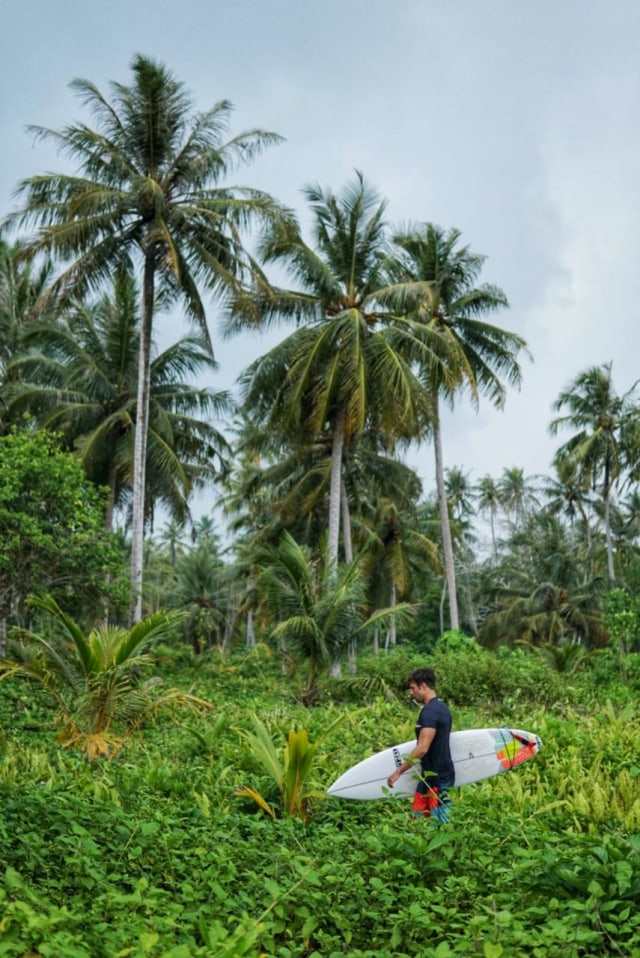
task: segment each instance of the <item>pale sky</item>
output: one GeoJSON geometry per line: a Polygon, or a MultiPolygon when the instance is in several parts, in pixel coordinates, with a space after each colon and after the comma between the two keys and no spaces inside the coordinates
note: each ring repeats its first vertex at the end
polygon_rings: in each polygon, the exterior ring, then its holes
{"type": "MultiPolygon", "coordinates": [[[[357,168],[388,201],[389,222],[432,221],[445,228],[456,227],[473,250],[488,257],[481,279],[503,287],[511,304],[497,322],[525,337],[534,361],[523,360],[524,383],[520,393],[510,392],[503,413],[483,401],[478,415],[463,401],[445,427],[445,465],[462,467],[473,481],[518,465],[530,474],[547,473],[558,440],[547,437],[552,403],[562,388],[587,367],[612,361],[616,391],[625,392],[640,375],[638,356],[640,291],[640,0],[322,0],[180,0],[0,0],[0,69],[2,76],[0,191],[0,219],[14,207],[13,188],[24,177],[64,166],[45,144],[34,145],[24,129],[28,123],[55,128],[90,117],[67,86],[74,77],[86,77],[108,93],[108,81],[130,82],[129,64],[137,52],[163,61],[190,90],[202,110],[224,97],[235,105],[233,132],[255,127],[273,130],[287,138],[234,179],[264,189],[302,213],[301,187],[313,181],[338,192],[357,168]]],[[[211,387],[230,388],[246,363],[272,345],[275,337],[254,335],[222,343],[214,313],[209,320],[220,369],[211,387]]],[[[433,450],[427,444],[408,457],[431,491],[433,450]]]]}

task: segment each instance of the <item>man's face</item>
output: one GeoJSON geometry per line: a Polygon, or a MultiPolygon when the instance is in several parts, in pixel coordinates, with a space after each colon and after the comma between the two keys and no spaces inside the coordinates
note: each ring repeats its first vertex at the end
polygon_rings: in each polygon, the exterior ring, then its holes
{"type": "Polygon", "coordinates": [[[419,685],[414,682],[410,682],[408,687],[410,695],[414,702],[421,704],[423,704],[427,701],[428,687],[424,684],[419,685]]]}

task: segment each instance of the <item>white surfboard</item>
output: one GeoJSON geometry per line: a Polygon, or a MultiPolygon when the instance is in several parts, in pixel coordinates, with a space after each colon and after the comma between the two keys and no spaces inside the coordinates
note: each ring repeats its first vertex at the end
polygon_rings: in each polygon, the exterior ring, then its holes
{"type": "MultiPolygon", "coordinates": [[[[455,773],[455,787],[479,781],[509,770],[523,763],[540,751],[542,744],[538,736],[529,732],[505,727],[456,731],[451,734],[450,744],[455,773]]],[[[415,748],[415,739],[378,752],[358,763],[341,775],[328,789],[328,795],[347,799],[366,800],[413,795],[420,772],[419,764],[402,774],[391,790],[387,785],[387,778],[415,748]]]]}

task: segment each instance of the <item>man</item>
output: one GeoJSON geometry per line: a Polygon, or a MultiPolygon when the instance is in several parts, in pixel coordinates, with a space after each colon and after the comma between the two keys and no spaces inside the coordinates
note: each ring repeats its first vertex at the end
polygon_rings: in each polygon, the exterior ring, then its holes
{"type": "Polygon", "coordinates": [[[388,778],[387,783],[391,789],[399,777],[419,760],[421,768],[421,776],[413,799],[412,810],[415,814],[433,818],[440,822],[447,822],[450,803],[447,790],[454,785],[454,768],[451,756],[449,738],[452,727],[452,717],[447,705],[438,698],[436,692],[436,677],[433,668],[416,669],[409,677],[408,686],[412,699],[422,706],[416,726],[416,745],[410,755],[388,778]]]}

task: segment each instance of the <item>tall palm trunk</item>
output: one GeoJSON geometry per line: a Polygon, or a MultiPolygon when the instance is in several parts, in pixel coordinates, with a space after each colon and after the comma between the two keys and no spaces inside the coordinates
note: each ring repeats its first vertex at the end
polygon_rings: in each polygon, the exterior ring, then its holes
{"type": "Polygon", "coordinates": [[[492,505],[490,512],[490,526],[492,545],[492,549],[494,561],[497,557],[497,547],[495,531],[495,510],[492,505]]]}
{"type": "Polygon", "coordinates": [[[248,648],[255,648],[256,644],[256,640],[254,624],[254,614],[252,609],[247,610],[246,627],[246,639],[245,643],[248,648]]]}
{"type": "Polygon", "coordinates": [[[105,512],[105,527],[108,533],[113,533],[113,520],[115,504],[116,490],[116,468],[115,461],[112,461],[109,467],[108,482],[108,493],[107,504],[105,512]]]}
{"type": "MultiPolygon", "coordinates": [[[[345,563],[351,563],[353,560],[353,550],[349,504],[345,482],[341,479],[341,517],[343,533],[343,542],[345,563]]],[[[357,643],[355,637],[349,641],[348,658],[348,670],[351,675],[355,675],[357,671],[357,643]]]]}
{"type": "Polygon", "coordinates": [[[154,296],[155,256],[152,251],[146,254],[144,268],[142,322],[141,322],[135,432],[133,476],[131,547],[131,571],[132,601],[130,617],[132,624],[142,619],[142,583],[143,577],[146,468],[146,456],[149,416],[150,382],[150,359],[154,296]]]}
{"type": "Polygon", "coordinates": [[[327,556],[327,581],[335,575],[338,564],[342,474],[342,461],[344,445],[344,427],[346,414],[343,409],[338,416],[334,428],[332,448],[330,483],[328,539],[327,556]]]}
{"type": "MultiPolygon", "coordinates": [[[[385,651],[388,651],[391,646],[395,646],[397,638],[395,616],[391,621],[385,637],[385,651]]],[[[392,582],[390,592],[390,608],[394,608],[397,604],[397,592],[395,582],[392,582]]]]}
{"type": "Polygon", "coordinates": [[[604,518],[608,576],[611,583],[615,580],[615,574],[613,554],[613,547],[611,531],[610,510],[610,494],[611,490],[610,471],[608,463],[605,469],[605,479],[603,491],[603,504],[604,518]]]}
{"type": "Polygon", "coordinates": [[[435,415],[434,438],[436,484],[441,527],[447,589],[449,599],[450,621],[450,628],[455,630],[459,629],[459,618],[451,528],[446,494],[443,462],[442,445],[437,395],[433,401],[435,415]]]}
{"type": "Polygon", "coordinates": [[[342,525],[345,562],[350,563],[353,559],[353,554],[352,535],[349,504],[345,482],[341,480],[341,499],[342,525]]]}
{"type": "MultiPolygon", "coordinates": [[[[329,507],[329,521],[327,555],[326,580],[327,586],[331,588],[331,581],[336,579],[338,564],[342,477],[342,461],[344,445],[344,426],[346,415],[343,409],[338,415],[334,430],[332,448],[329,507]]],[[[336,660],[331,665],[330,672],[335,678],[341,674],[340,660],[336,660]]]]}

